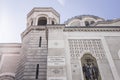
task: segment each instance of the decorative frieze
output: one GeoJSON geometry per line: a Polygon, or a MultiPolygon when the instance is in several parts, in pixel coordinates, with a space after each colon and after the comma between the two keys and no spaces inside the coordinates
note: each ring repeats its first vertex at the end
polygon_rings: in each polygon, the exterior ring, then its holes
{"type": "Polygon", "coordinates": [[[63,30],[66,32],[77,32],[75,31],[82,32],[120,32],[120,27],[119,26],[117,27],[67,27],[63,30]]]}
{"type": "Polygon", "coordinates": [[[102,59],[105,58],[105,53],[100,39],[69,39],[68,42],[69,40],[69,45],[71,58],[74,58],[79,59],[83,54],[88,53],[92,54],[93,55],[98,59],[102,59]]]}

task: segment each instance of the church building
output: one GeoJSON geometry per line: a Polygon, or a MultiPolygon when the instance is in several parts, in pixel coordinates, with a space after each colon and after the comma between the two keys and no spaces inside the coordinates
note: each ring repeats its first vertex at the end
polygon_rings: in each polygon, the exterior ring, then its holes
{"type": "Polygon", "coordinates": [[[73,17],[64,22],[64,24],[60,24],[60,15],[57,11],[50,7],[34,7],[27,15],[27,26],[25,30],[21,33],[21,43],[0,43],[0,80],[120,80],[120,19],[106,20],[100,17],[92,15],[82,15],[73,17]]]}

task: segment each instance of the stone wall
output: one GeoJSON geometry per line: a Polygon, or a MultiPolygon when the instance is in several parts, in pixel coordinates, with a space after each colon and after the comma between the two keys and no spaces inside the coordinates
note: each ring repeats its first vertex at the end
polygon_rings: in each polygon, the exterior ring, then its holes
{"type": "Polygon", "coordinates": [[[119,56],[120,44],[119,46],[120,42],[120,36],[106,36],[105,38],[108,46],[113,59],[117,69],[119,75],[120,77],[120,66],[119,68],[120,64],[120,60],[119,56]]]}
{"type": "Polygon", "coordinates": [[[17,43],[6,43],[4,44],[0,44],[0,51],[1,55],[0,66],[0,80],[7,80],[9,78],[11,79],[9,80],[13,80],[13,78],[10,78],[11,77],[7,74],[13,74],[11,75],[15,76],[16,71],[19,60],[20,57],[19,56],[20,54],[21,44],[17,43]]]}
{"type": "Polygon", "coordinates": [[[34,80],[38,79],[42,80],[46,80],[46,74],[47,74],[46,72],[47,68],[46,70],[47,66],[47,44],[46,33],[45,26],[43,31],[43,29],[37,30],[38,29],[32,30],[24,37],[23,38],[23,42],[21,56],[21,61],[18,67],[18,71],[16,76],[16,80],[26,80],[30,79],[34,80]],[[36,66],[39,65],[39,67],[36,66]],[[41,36],[41,41],[40,39],[41,36]],[[36,77],[37,75],[37,79],[36,77]]]}

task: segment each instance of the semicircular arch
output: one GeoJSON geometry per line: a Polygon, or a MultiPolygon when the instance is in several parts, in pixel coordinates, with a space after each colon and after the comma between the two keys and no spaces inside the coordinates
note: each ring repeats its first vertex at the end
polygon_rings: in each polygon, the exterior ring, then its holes
{"type": "Polygon", "coordinates": [[[81,21],[78,19],[74,19],[68,22],[68,26],[81,26],[81,21]]]}
{"type": "Polygon", "coordinates": [[[81,59],[82,70],[83,72],[84,80],[101,80],[101,78],[100,74],[99,69],[96,58],[92,56],[92,54],[87,53],[83,55],[81,59]]]}
{"type": "Polygon", "coordinates": [[[39,14],[41,15],[37,15],[36,18],[36,24],[37,26],[40,19],[41,18],[42,18],[41,21],[43,19],[44,20],[43,23],[44,21],[47,25],[48,21],[48,15],[44,14],[39,14]]]}

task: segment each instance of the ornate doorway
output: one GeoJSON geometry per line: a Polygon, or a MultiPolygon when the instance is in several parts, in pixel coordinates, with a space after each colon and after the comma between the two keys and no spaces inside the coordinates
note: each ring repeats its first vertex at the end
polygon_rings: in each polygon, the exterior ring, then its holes
{"type": "Polygon", "coordinates": [[[81,57],[82,69],[84,77],[84,80],[101,80],[101,79],[100,75],[99,70],[96,59],[90,54],[84,54],[82,58],[81,57]]]}

